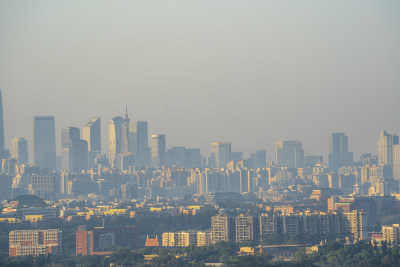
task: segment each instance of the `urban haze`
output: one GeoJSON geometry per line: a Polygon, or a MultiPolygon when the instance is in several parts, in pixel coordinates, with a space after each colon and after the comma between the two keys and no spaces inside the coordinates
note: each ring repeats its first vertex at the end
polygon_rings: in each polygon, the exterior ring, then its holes
{"type": "MultiPolygon", "coordinates": [[[[327,154],[327,137],[329,132],[347,132],[351,141],[350,146],[356,155],[370,151],[376,152],[374,141],[382,128],[400,132],[398,114],[400,54],[399,1],[368,1],[328,2],[300,1],[288,4],[277,1],[200,1],[193,3],[182,1],[155,2],[123,1],[111,4],[107,1],[2,1],[0,5],[0,31],[2,38],[0,45],[0,86],[7,97],[4,107],[8,115],[5,119],[7,141],[16,136],[27,137],[32,152],[32,116],[56,116],[57,142],[60,149],[60,129],[71,126],[82,127],[88,118],[99,116],[103,119],[102,132],[107,135],[107,122],[117,115],[124,114],[126,103],[131,119],[149,121],[149,132],[168,135],[168,146],[187,145],[198,147],[209,155],[209,142],[229,140],[233,145],[233,149],[249,154],[252,150],[265,149],[269,152],[273,151],[275,141],[282,139],[303,139],[307,153],[327,154]]],[[[106,137],[102,146],[107,147],[106,137]]]]}
{"type": "Polygon", "coordinates": [[[400,70],[400,1],[210,1],[5,1],[0,2],[0,154],[1,162],[0,187],[0,266],[40,266],[56,264],[63,266],[182,266],[244,266],[279,266],[285,262],[291,266],[355,266],[359,262],[366,266],[400,266],[400,70]]]}

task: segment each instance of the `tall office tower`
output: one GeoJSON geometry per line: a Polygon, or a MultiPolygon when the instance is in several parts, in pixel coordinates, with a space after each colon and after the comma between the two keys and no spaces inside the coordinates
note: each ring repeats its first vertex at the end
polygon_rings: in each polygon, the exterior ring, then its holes
{"type": "Polygon", "coordinates": [[[127,153],[131,152],[130,149],[129,130],[130,122],[127,111],[127,107],[125,117],[122,123],[121,128],[121,146],[120,153],[127,153]]]}
{"type": "Polygon", "coordinates": [[[80,129],[76,127],[68,127],[70,128],[65,128],[61,130],[62,148],[69,147],[71,144],[73,140],[81,139],[80,138],[80,129]]]}
{"type": "Polygon", "coordinates": [[[236,230],[236,243],[241,243],[245,241],[254,240],[255,234],[256,229],[257,231],[257,227],[255,227],[255,221],[253,216],[246,214],[241,214],[237,216],[236,216],[235,220],[236,230]]]}
{"type": "Polygon", "coordinates": [[[145,121],[131,121],[129,125],[129,134],[130,148],[130,152],[135,155],[135,161],[136,166],[140,167],[149,166],[149,159],[148,136],[148,123],[145,121]]]}
{"type": "Polygon", "coordinates": [[[88,169],[88,143],[84,140],[80,140],[80,132],[79,128],[73,127],[62,129],[62,160],[61,169],[72,172],[76,172],[88,169]]]}
{"type": "Polygon", "coordinates": [[[234,222],[233,218],[225,214],[220,214],[212,216],[211,223],[212,238],[213,242],[211,243],[215,244],[219,242],[234,242],[235,240],[235,229],[234,222]]]}
{"type": "Polygon", "coordinates": [[[250,160],[251,160],[253,164],[253,168],[256,169],[266,167],[267,162],[266,155],[266,151],[264,150],[257,150],[257,151],[250,154],[250,160]]]}
{"type": "Polygon", "coordinates": [[[122,125],[125,119],[120,116],[119,116],[112,119],[109,124],[109,156],[110,162],[113,167],[114,164],[115,156],[121,153],[121,149],[122,125]]]}
{"type": "Polygon", "coordinates": [[[88,166],[89,168],[93,168],[95,164],[95,160],[97,156],[101,153],[101,128],[100,117],[94,117],[83,127],[82,132],[82,139],[86,141],[88,145],[88,166]]]}
{"type": "Polygon", "coordinates": [[[52,169],[56,169],[56,156],[55,133],[55,120],[53,116],[35,116],[34,119],[34,162],[38,165],[43,168],[52,169]]]}
{"type": "Polygon", "coordinates": [[[277,141],[276,144],[276,164],[281,167],[298,168],[303,167],[304,163],[304,152],[302,148],[302,142],[300,141],[277,141]]]}
{"type": "Polygon", "coordinates": [[[393,145],[395,145],[399,144],[399,138],[397,135],[393,135],[389,134],[384,130],[380,131],[380,136],[378,140],[378,164],[381,165],[386,165],[393,166],[393,145]]]}
{"type": "Polygon", "coordinates": [[[352,152],[348,152],[348,137],[343,133],[332,133],[330,134],[329,135],[329,154],[328,158],[329,164],[329,169],[332,171],[337,172],[337,171],[340,167],[352,165],[353,161],[353,154],[352,152]]]}
{"type": "Polygon", "coordinates": [[[211,167],[221,168],[225,167],[227,163],[231,161],[231,143],[226,142],[228,143],[211,143],[211,167]]]}
{"type": "Polygon", "coordinates": [[[12,140],[11,147],[11,158],[17,159],[19,164],[27,164],[28,162],[28,151],[27,140],[23,138],[15,138],[12,140]]]}
{"type": "Polygon", "coordinates": [[[71,146],[70,150],[70,154],[72,157],[70,160],[70,171],[75,172],[79,172],[83,170],[87,170],[89,166],[88,163],[88,146],[87,141],[79,139],[75,139],[77,140],[73,140],[71,146]]]}
{"type": "Polygon", "coordinates": [[[201,158],[200,149],[185,149],[184,156],[184,166],[188,168],[197,167],[197,168],[201,167],[201,158]]]}
{"type": "Polygon", "coordinates": [[[151,154],[152,166],[154,167],[161,166],[165,165],[166,161],[166,139],[165,135],[152,135],[151,140],[151,154]]]}
{"type": "Polygon", "coordinates": [[[72,141],[75,140],[80,139],[80,131],[78,128],[74,127],[70,127],[61,130],[61,142],[62,146],[61,155],[61,169],[67,171],[71,171],[70,168],[72,158],[71,151],[72,141]]]}
{"type": "Polygon", "coordinates": [[[243,153],[241,152],[231,152],[231,160],[236,161],[234,162],[239,162],[243,160],[243,153]]]}
{"type": "Polygon", "coordinates": [[[397,144],[393,145],[393,178],[397,180],[400,180],[400,144],[397,144]]]}
{"type": "Polygon", "coordinates": [[[94,152],[100,154],[101,152],[101,122],[100,117],[94,117],[83,127],[82,132],[82,139],[86,141],[88,144],[88,151],[90,152],[94,152]]]}
{"type": "Polygon", "coordinates": [[[185,162],[185,147],[183,146],[176,146],[169,149],[168,148],[167,155],[167,165],[170,166],[177,165],[175,166],[183,167],[185,162]]]}

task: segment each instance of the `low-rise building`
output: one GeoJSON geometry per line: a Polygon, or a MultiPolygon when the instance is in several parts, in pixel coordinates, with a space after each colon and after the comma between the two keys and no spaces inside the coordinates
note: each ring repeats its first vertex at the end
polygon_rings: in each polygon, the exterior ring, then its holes
{"type": "Polygon", "coordinates": [[[62,255],[62,231],[58,229],[51,229],[47,230],[17,230],[9,232],[9,256],[22,256],[31,255],[35,256],[47,254],[51,254],[62,255]]]}

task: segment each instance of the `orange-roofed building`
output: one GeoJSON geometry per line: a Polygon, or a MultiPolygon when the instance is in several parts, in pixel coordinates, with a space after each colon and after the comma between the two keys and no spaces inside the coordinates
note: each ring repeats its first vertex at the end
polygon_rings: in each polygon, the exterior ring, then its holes
{"type": "Polygon", "coordinates": [[[156,235],[156,238],[149,238],[147,235],[145,246],[148,247],[158,247],[159,245],[158,237],[156,235]]]}

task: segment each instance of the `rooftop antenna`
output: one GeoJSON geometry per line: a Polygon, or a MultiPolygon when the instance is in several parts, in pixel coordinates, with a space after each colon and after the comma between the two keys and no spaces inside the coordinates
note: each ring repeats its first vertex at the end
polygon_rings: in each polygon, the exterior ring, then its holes
{"type": "Polygon", "coordinates": [[[126,108],[125,119],[128,119],[128,112],[127,105],[126,103],[126,108]]]}

